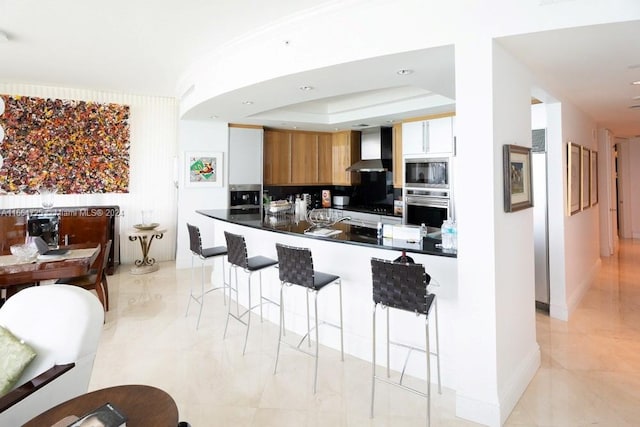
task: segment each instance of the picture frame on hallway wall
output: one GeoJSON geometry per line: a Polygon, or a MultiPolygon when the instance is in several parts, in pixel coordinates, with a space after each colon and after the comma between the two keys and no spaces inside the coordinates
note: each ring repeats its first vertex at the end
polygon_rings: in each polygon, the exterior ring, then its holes
{"type": "Polygon", "coordinates": [[[598,203],[598,169],[597,162],[598,152],[592,150],[590,159],[591,171],[590,201],[592,207],[598,203]]]}
{"type": "Polygon", "coordinates": [[[200,187],[222,187],[224,173],[223,156],[223,152],[197,151],[185,152],[185,187],[197,188],[200,187]]]}
{"type": "Polygon", "coordinates": [[[581,210],[581,205],[580,201],[581,193],[581,178],[580,171],[581,151],[581,147],[570,141],[567,144],[567,211],[568,215],[573,215],[581,210]]]}
{"type": "Polygon", "coordinates": [[[581,145],[580,177],[581,175],[581,209],[584,210],[588,209],[591,205],[591,196],[590,192],[591,186],[591,169],[590,158],[591,150],[581,145]]]}
{"type": "Polygon", "coordinates": [[[504,183],[504,208],[505,212],[513,212],[533,207],[531,149],[527,147],[515,145],[504,145],[503,150],[503,163],[504,171],[503,175],[504,183]]]}

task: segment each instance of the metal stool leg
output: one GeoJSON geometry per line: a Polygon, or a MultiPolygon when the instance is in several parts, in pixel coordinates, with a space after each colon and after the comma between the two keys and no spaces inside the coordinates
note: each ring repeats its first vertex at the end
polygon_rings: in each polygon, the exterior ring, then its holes
{"type": "Polygon", "coordinates": [[[430,426],[431,406],[431,380],[430,357],[429,329],[429,319],[428,314],[425,318],[425,325],[426,347],[426,354],[427,386],[427,426],[430,426]]]}
{"type": "Polygon", "coordinates": [[[437,296],[434,300],[435,324],[436,349],[436,353],[438,384],[438,393],[442,395],[441,384],[441,374],[440,362],[439,339],[439,334],[438,330],[439,326],[438,313],[438,309],[437,296]]]}
{"type": "Polygon", "coordinates": [[[284,302],[283,298],[285,282],[281,282],[280,297],[280,320],[279,335],[277,348],[276,359],[274,369],[274,376],[276,373],[279,360],[279,355],[283,332],[284,325],[283,321],[284,317],[284,302]]]}
{"type": "MultiPolygon", "coordinates": [[[[245,340],[242,354],[245,355],[248,339],[250,327],[251,311],[251,275],[249,272],[248,281],[248,306],[249,308],[246,314],[247,314],[247,326],[245,336],[245,340]]],[[[262,307],[262,305],[259,306],[262,307]]]]}
{"type": "Polygon", "coordinates": [[[314,291],[314,304],[315,326],[315,336],[316,342],[315,359],[315,363],[314,384],[313,393],[315,394],[317,390],[318,363],[319,361],[319,337],[318,314],[318,306],[317,304],[318,292],[314,291]]]}
{"type": "Polygon", "coordinates": [[[373,308],[373,316],[372,329],[373,333],[372,342],[373,342],[372,349],[372,383],[371,396],[370,417],[373,418],[374,414],[375,387],[376,369],[376,312],[377,304],[374,303],[373,308]]]}
{"type": "Polygon", "coordinates": [[[344,361],[344,347],[343,340],[344,342],[343,335],[343,316],[342,295],[342,290],[341,279],[338,280],[339,292],[339,299],[340,321],[340,334],[341,356],[341,361],[344,361]]]}

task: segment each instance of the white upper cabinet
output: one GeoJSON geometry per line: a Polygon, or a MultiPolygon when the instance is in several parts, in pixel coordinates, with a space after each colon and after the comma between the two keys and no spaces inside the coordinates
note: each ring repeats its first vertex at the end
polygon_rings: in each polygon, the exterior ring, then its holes
{"type": "Polygon", "coordinates": [[[453,117],[446,117],[435,119],[422,121],[408,122],[402,124],[402,145],[403,155],[444,153],[451,154],[453,151],[453,117]]]}
{"type": "Polygon", "coordinates": [[[242,184],[262,184],[263,150],[263,129],[259,128],[229,127],[229,158],[227,162],[229,173],[229,179],[228,183],[233,185],[242,184]]]}

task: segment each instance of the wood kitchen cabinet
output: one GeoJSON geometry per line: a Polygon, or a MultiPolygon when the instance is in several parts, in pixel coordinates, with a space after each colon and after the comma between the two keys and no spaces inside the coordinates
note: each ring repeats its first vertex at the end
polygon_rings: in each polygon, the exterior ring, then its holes
{"type": "Polygon", "coordinates": [[[332,135],[328,133],[318,134],[318,172],[317,183],[330,185],[332,184],[333,170],[333,148],[332,135]]]}
{"type": "Polygon", "coordinates": [[[332,185],[352,185],[360,183],[360,175],[356,172],[347,172],[346,169],[360,159],[360,133],[356,131],[343,131],[332,134],[332,185]]]}
{"type": "Polygon", "coordinates": [[[292,166],[291,162],[292,134],[290,131],[273,130],[264,130],[263,165],[264,185],[290,185],[292,182],[292,166]]]}
{"type": "Polygon", "coordinates": [[[332,170],[333,141],[330,133],[269,129],[264,131],[264,185],[309,185],[332,184],[332,170]]]}
{"type": "Polygon", "coordinates": [[[314,133],[298,132],[292,133],[291,152],[291,183],[305,185],[317,183],[318,177],[318,135],[314,133]]]}

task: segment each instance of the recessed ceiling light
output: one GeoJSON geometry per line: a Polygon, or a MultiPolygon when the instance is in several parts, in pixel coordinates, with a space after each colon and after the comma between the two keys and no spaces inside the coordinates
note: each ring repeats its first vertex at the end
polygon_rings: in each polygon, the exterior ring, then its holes
{"type": "Polygon", "coordinates": [[[303,85],[299,87],[300,90],[305,91],[309,91],[314,89],[314,87],[307,85],[303,85]]]}
{"type": "Polygon", "coordinates": [[[401,69],[397,71],[398,76],[399,75],[408,75],[414,72],[410,69],[401,69]]]}
{"type": "Polygon", "coordinates": [[[251,105],[255,102],[251,101],[250,101],[246,100],[248,101],[243,101],[242,104],[247,105],[251,105]]]}
{"type": "Polygon", "coordinates": [[[211,115],[210,118],[212,119],[216,119],[219,117],[216,115],[211,115]]]}
{"type": "Polygon", "coordinates": [[[630,84],[635,85],[640,85],[640,80],[636,80],[638,81],[634,81],[630,84]]]}

